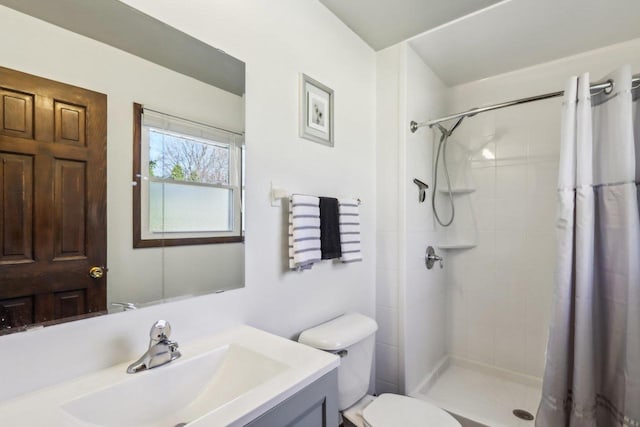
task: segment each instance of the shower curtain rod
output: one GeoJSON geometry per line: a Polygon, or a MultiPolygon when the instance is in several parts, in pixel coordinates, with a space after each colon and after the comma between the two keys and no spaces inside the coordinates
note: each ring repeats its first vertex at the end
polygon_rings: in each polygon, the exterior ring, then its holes
{"type": "MultiPolygon", "coordinates": [[[[419,123],[414,121],[410,122],[410,129],[413,134],[420,128],[427,126],[430,128],[439,123],[459,118],[471,117],[477,114],[489,111],[526,103],[558,97],[563,95],[565,91],[560,91],[514,100],[496,104],[473,108],[469,110],[440,118],[419,123]]],[[[604,82],[591,84],[590,88],[591,92],[596,92],[603,91],[608,94],[613,90],[614,83],[611,79],[604,82]]],[[[640,84],[640,74],[632,76],[632,87],[637,88],[640,84]]]]}

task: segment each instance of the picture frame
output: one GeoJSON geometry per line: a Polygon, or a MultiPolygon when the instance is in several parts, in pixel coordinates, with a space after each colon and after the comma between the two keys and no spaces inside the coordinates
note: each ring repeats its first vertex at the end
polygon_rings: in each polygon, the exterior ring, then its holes
{"type": "Polygon", "coordinates": [[[299,136],[306,139],[328,146],[334,147],[334,91],[328,87],[306,75],[302,73],[300,75],[300,95],[299,118],[299,136]]]}

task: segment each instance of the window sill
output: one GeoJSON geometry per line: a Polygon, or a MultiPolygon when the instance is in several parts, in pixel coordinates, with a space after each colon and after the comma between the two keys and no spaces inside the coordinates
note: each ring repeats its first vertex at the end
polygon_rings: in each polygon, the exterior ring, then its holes
{"type": "Polygon", "coordinates": [[[181,246],[228,243],[240,243],[244,242],[244,236],[225,236],[223,237],[213,237],[191,238],[160,239],[147,239],[143,240],[138,238],[134,238],[133,245],[133,249],[141,248],[164,247],[181,246]]]}

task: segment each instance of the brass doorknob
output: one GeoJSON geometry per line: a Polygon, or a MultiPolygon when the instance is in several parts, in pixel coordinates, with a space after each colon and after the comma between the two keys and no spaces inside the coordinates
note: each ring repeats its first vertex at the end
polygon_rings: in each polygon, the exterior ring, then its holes
{"type": "Polygon", "coordinates": [[[99,279],[103,277],[106,270],[108,270],[104,267],[100,266],[94,266],[90,268],[89,272],[89,276],[94,279],[99,279]]]}

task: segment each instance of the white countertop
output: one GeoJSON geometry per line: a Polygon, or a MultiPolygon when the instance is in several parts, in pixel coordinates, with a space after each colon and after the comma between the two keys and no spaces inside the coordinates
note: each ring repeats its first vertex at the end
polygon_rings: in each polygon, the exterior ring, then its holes
{"type": "MultiPolygon", "coordinates": [[[[229,345],[238,345],[261,354],[287,366],[283,371],[230,401],[188,424],[189,427],[220,426],[242,426],[282,402],[327,373],[339,366],[339,358],[332,354],[324,352],[248,326],[241,326],[179,346],[183,357],[167,364],[148,371],[135,374],[127,374],[126,369],[130,361],[62,383],[14,398],[0,403],[0,418],[2,425],[17,427],[86,427],[95,425],[74,418],[61,408],[67,403],[113,385],[135,380],[136,375],[151,374],[158,375],[166,368],[174,364],[187,363],[191,359],[214,349],[229,345]]],[[[37,367],[34,367],[34,375],[37,375],[37,367]]],[[[129,397],[136,400],[136,395],[129,397]]]]}

